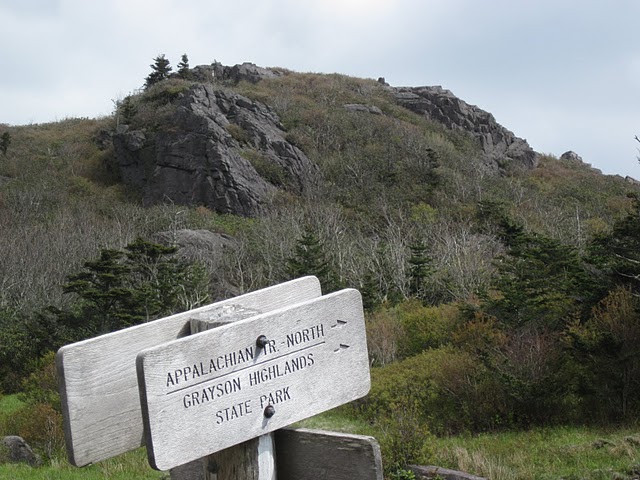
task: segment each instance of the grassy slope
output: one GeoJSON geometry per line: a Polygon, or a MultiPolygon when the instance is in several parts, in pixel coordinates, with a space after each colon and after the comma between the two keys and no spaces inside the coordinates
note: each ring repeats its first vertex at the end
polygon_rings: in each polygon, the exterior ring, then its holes
{"type": "Polygon", "coordinates": [[[470,472],[496,480],[525,480],[578,479],[593,480],[638,478],[640,471],[640,428],[626,427],[608,430],[582,427],[558,427],[532,430],[525,432],[507,432],[481,435],[473,437],[463,436],[439,439],[435,443],[435,461],[438,465],[470,472]]]}
{"type": "Polygon", "coordinates": [[[152,470],[148,464],[145,449],[140,449],[94,465],[78,468],[70,465],[66,460],[58,459],[43,467],[35,468],[22,464],[8,464],[0,465],[0,478],[4,479],[19,480],[100,480],[104,479],[119,480],[144,479],[152,480],[166,478],[166,473],[152,470]]]}
{"type": "MultiPolygon", "coordinates": [[[[431,464],[446,468],[463,471],[494,480],[550,480],[554,479],[577,480],[633,479],[640,475],[640,426],[627,426],[616,428],[562,427],[538,428],[527,431],[503,432],[471,436],[463,435],[430,439],[428,448],[432,453],[431,464]]],[[[384,442],[384,434],[359,421],[353,421],[341,415],[339,411],[331,411],[299,423],[302,427],[371,435],[384,442]]]]}
{"type": "MultiPolygon", "coordinates": [[[[505,432],[472,436],[459,436],[431,439],[430,449],[433,453],[432,464],[485,476],[493,480],[549,480],[554,479],[577,480],[632,479],[632,472],[640,472],[640,428],[626,427],[615,429],[599,429],[582,427],[556,427],[520,432],[505,432]]],[[[155,479],[166,478],[165,473],[153,471],[148,465],[144,449],[139,449],[92,466],[77,468],[70,465],[63,459],[55,459],[49,464],[39,468],[10,464],[0,465],[0,478],[20,480],[131,479],[155,479]]],[[[339,410],[325,413],[300,423],[301,427],[371,435],[384,442],[383,434],[360,422],[347,419],[339,410]]],[[[19,407],[20,403],[15,396],[7,396],[0,399],[0,417],[9,414],[19,407]]]]}

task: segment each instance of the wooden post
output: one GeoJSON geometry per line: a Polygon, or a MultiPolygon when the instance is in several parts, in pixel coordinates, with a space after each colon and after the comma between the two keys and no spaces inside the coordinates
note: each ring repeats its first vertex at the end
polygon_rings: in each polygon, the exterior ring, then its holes
{"type": "Polygon", "coordinates": [[[216,319],[194,326],[192,335],[139,351],[136,364],[146,443],[151,467],[160,470],[169,470],[197,460],[203,473],[202,457],[207,457],[207,475],[214,480],[273,480],[275,476],[269,438],[264,436],[281,428],[366,395],[370,387],[369,364],[366,346],[366,334],[361,297],[357,290],[347,289],[259,315],[256,310],[243,307],[227,309],[216,319]],[[238,451],[227,450],[240,444],[238,451]]]}
{"type": "Polygon", "coordinates": [[[341,480],[383,480],[383,474],[381,453],[379,445],[374,437],[316,430],[284,428],[275,432],[278,480],[322,479],[341,480]]]}
{"type": "MultiPolygon", "coordinates": [[[[205,480],[276,480],[275,463],[275,451],[273,434],[270,433],[223,450],[202,459],[205,480]]],[[[210,320],[206,319],[192,319],[190,323],[192,334],[208,330],[261,313],[254,310],[238,307],[227,310],[223,318],[210,320]]]]}

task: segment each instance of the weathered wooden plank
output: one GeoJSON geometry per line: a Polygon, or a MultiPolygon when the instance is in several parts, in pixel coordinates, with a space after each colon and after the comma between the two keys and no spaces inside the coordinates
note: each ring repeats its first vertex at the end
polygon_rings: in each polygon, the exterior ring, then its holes
{"type": "Polygon", "coordinates": [[[256,313],[265,312],[320,296],[320,286],[316,277],[305,277],[193,310],[63,347],[57,353],[56,360],[62,401],[66,443],[70,462],[77,466],[82,466],[112,457],[138,447],[144,442],[143,427],[136,373],[135,358],[141,350],[190,334],[189,318],[218,318],[222,322],[229,313],[239,309],[252,310],[256,313]]]}
{"type": "Polygon", "coordinates": [[[374,437],[304,429],[282,429],[275,432],[277,471],[277,480],[322,480],[326,479],[337,480],[383,480],[382,460],[379,446],[374,437]]]}
{"type": "Polygon", "coordinates": [[[361,296],[358,291],[348,289],[285,308],[257,316],[147,349],[138,355],[137,364],[147,448],[151,465],[156,469],[165,470],[259,436],[365,395],[370,387],[368,358],[361,296]],[[262,336],[267,337],[263,347],[257,348],[256,340],[262,336]]]}
{"type": "MultiPolygon", "coordinates": [[[[276,480],[275,473],[275,464],[273,434],[266,434],[215,453],[211,455],[187,464],[199,466],[201,471],[196,477],[205,480],[235,480],[241,478],[245,480],[276,480]]],[[[191,319],[191,333],[193,334],[205,331],[221,326],[221,322],[214,320],[191,319]]],[[[229,323],[253,316],[252,310],[236,309],[224,317],[225,323],[229,323]]],[[[171,474],[172,480],[181,476],[172,469],[171,474]]]]}

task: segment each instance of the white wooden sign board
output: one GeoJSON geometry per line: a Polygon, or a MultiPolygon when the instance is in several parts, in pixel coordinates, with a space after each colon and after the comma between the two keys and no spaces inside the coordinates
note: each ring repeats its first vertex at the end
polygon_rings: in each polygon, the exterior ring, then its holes
{"type": "Polygon", "coordinates": [[[135,365],[137,355],[141,350],[189,335],[189,322],[191,318],[216,319],[223,323],[229,312],[240,310],[252,310],[256,314],[270,311],[321,296],[319,281],[314,276],[299,279],[161,319],[62,347],[55,356],[61,397],[67,450],[70,462],[77,466],[83,466],[127,452],[144,444],[143,424],[135,365]]]}
{"type": "Polygon", "coordinates": [[[155,469],[166,470],[270,432],[366,395],[370,387],[369,367],[361,296],[357,290],[347,289],[293,306],[246,319],[145,350],[138,355],[137,366],[149,461],[155,469]],[[256,340],[264,335],[267,343],[260,349],[256,344],[256,340]]]}

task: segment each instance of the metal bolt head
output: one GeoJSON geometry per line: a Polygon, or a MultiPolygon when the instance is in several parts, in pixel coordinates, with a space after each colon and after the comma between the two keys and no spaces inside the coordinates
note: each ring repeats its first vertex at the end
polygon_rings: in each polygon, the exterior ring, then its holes
{"type": "Polygon", "coordinates": [[[265,347],[269,342],[266,336],[265,335],[261,335],[257,338],[256,342],[256,346],[261,349],[265,347]]]}
{"type": "Polygon", "coordinates": [[[264,416],[267,418],[271,418],[275,413],[275,409],[272,405],[268,405],[265,409],[264,412],[264,416]]]}

